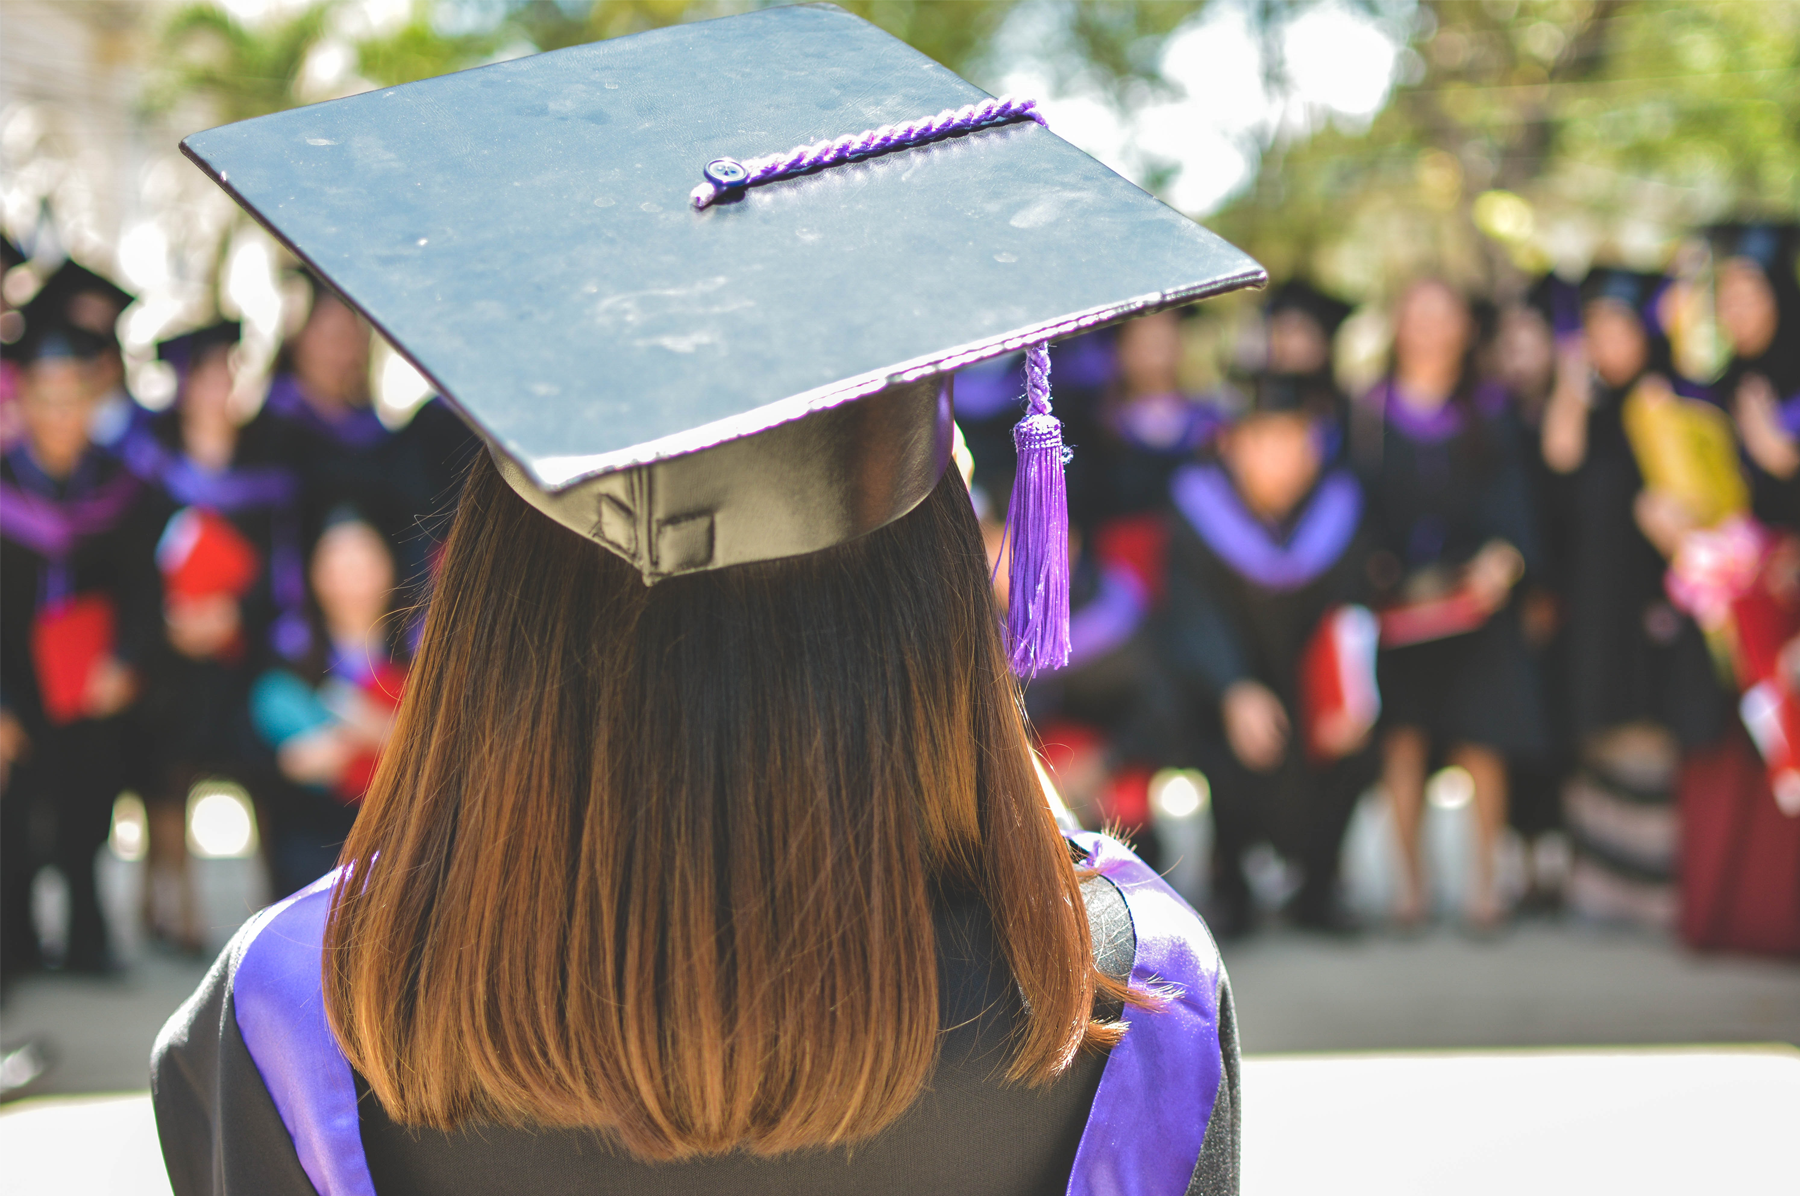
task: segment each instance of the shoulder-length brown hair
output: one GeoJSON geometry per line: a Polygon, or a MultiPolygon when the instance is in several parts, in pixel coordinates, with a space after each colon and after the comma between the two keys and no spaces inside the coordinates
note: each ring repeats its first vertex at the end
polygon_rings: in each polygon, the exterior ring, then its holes
{"type": "Polygon", "coordinates": [[[534,511],[511,491],[484,454],[468,479],[394,737],[343,854],[352,878],[337,889],[325,936],[325,1007],[346,1054],[396,1121],[445,1128],[473,1121],[605,1128],[638,1157],[662,1159],[739,1149],[766,1153],[867,1139],[897,1118],[918,1095],[935,1062],[940,1027],[932,904],[942,892],[974,893],[988,906],[1024,1007],[1007,1078],[1034,1085],[1055,1079],[1082,1046],[1115,1042],[1123,1027],[1090,1020],[1097,988],[1117,988],[1095,970],[1076,871],[1039,788],[999,633],[977,521],[954,469],[915,511],[885,528],[825,552],[644,584],[628,565],[534,511]]]}

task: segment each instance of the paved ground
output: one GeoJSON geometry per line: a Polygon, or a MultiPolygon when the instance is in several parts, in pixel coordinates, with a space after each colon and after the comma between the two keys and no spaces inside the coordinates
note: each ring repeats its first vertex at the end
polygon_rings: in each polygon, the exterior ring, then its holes
{"type": "Polygon", "coordinates": [[[1694,955],[1647,934],[1530,921],[1497,942],[1473,942],[1445,929],[1411,941],[1373,937],[1346,945],[1293,934],[1271,935],[1227,948],[1225,956],[1237,997],[1245,1052],[1378,1051],[1470,1047],[1683,1043],[1800,1042],[1800,963],[1694,955]]]}
{"type": "MultiPolygon", "coordinates": [[[[1636,1196],[1687,1196],[1699,1192],[1752,1196],[1792,1196],[1792,1111],[1800,1106],[1800,1050],[1767,1048],[1644,1048],[1381,1055],[1254,1056],[1244,1062],[1243,1189],[1246,1196],[1517,1196],[1589,1196],[1627,1191],[1636,1196]]],[[[8,1196],[169,1196],[148,1096],[38,1097],[0,1111],[0,1172],[8,1196]]]]}
{"type": "MultiPolygon", "coordinates": [[[[1742,958],[1693,956],[1650,936],[1535,922],[1496,942],[1473,943],[1445,930],[1407,941],[1373,937],[1345,944],[1280,931],[1228,948],[1225,958],[1236,990],[1245,1052],[1270,1053],[1601,1044],[1800,1042],[1800,966],[1742,958]]],[[[61,1056],[58,1066],[35,1091],[49,1093],[125,1091],[145,1086],[145,1062],[157,1029],[199,980],[203,965],[147,953],[123,980],[100,982],[40,976],[20,984],[0,1012],[0,1035],[8,1042],[37,1033],[48,1036],[61,1056]]]]}

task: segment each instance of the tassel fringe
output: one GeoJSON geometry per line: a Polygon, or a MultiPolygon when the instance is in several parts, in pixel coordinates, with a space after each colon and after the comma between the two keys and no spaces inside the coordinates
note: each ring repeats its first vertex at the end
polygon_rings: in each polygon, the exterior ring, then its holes
{"type": "Polygon", "coordinates": [[[1026,361],[1028,413],[1014,429],[1017,469],[1007,515],[1007,537],[1010,548],[1009,593],[1007,628],[1010,662],[1015,674],[1023,679],[1066,665],[1070,654],[1069,616],[1068,514],[1064,467],[1071,453],[1063,444],[1061,423],[1051,414],[1048,349],[1044,343],[1027,347],[1026,361]]]}

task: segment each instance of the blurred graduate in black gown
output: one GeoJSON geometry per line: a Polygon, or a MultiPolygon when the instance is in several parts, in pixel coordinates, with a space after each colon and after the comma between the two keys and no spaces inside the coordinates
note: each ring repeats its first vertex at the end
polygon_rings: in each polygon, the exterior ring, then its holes
{"type": "Polygon", "coordinates": [[[1348,415],[1347,401],[1335,379],[1334,340],[1352,310],[1350,305],[1328,294],[1302,278],[1292,278],[1272,290],[1265,305],[1267,348],[1266,372],[1273,376],[1290,378],[1310,388],[1332,396],[1333,431],[1340,434],[1348,415]]]}
{"type": "Polygon", "coordinates": [[[5,777],[1,913],[7,974],[40,963],[40,949],[31,916],[32,879],[41,864],[55,863],[69,882],[70,916],[64,967],[98,973],[114,967],[96,886],[95,855],[108,836],[113,800],[126,783],[126,716],[141,691],[143,670],[159,637],[159,594],[142,483],[113,456],[91,443],[91,419],[108,386],[105,338],[39,311],[12,352],[22,361],[21,401],[25,437],[0,459],[0,725],[5,777]]]}
{"type": "Polygon", "coordinates": [[[1579,851],[1569,899],[1579,913],[1662,924],[1672,915],[1674,850],[1672,793],[1680,752],[1711,741],[1724,726],[1723,696],[1698,627],[1669,602],[1664,587],[1665,560],[1685,526],[1663,496],[1648,490],[1626,430],[1625,406],[1638,389],[1672,396],[1670,352],[1655,310],[1665,282],[1660,276],[1605,266],[1594,270],[1583,284],[1581,352],[1566,357],[1544,417],[1542,451],[1548,466],[1566,477],[1567,712],[1580,766],[1565,794],[1565,815],[1579,851]],[[1643,829],[1627,840],[1608,831],[1624,821],[1643,829]]]}
{"type": "Polygon", "coordinates": [[[311,298],[306,318],[281,352],[264,406],[281,429],[304,489],[308,543],[316,536],[327,513],[343,502],[355,506],[390,540],[403,586],[415,588],[427,581],[457,484],[477,443],[439,398],[428,401],[398,432],[385,425],[373,406],[370,381],[371,329],[365,321],[329,289],[305,274],[311,298]]]}
{"type": "Polygon", "coordinates": [[[127,388],[117,325],[124,311],[136,298],[116,283],[70,259],[53,272],[27,306],[27,320],[35,313],[91,335],[101,347],[93,365],[97,393],[91,418],[90,439],[98,447],[121,457],[145,434],[152,414],[135,400],[127,388]]]}
{"type": "MultiPolygon", "coordinates": [[[[1209,916],[1216,933],[1230,936],[1250,929],[1252,909],[1242,858],[1252,844],[1267,839],[1303,872],[1291,913],[1303,927],[1339,932],[1350,927],[1336,897],[1341,840],[1357,797],[1377,771],[1369,742],[1373,713],[1331,726],[1311,725],[1304,670],[1310,647],[1326,621],[1347,605],[1367,601],[1369,548],[1361,486],[1347,468],[1328,468],[1326,449],[1336,435],[1333,394],[1302,375],[1265,376],[1255,384],[1251,408],[1220,434],[1216,459],[1184,466],[1173,478],[1171,496],[1176,520],[1170,547],[1165,653],[1182,684],[1189,719],[1187,753],[1210,779],[1215,827],[1214,908],[1209,916]]],[[[1363,609],[1365,667],[1373,664],[1373,619],[1363,609]]],[[[1373,668],[1364,667],[1369,696],[1373,697],[1373,668]]]]}
{"type": "Polygon", "coordinates": [[[1356,405],[1350,438],[1356,466],[1364,481],[1379,547],[1376,573],[1385,591],[1380,675],[1384,785],[1392,801],[1404,861],[1397,920],[1414,924],[1426,914],[1419,837],[1426,777],[1434,760],[1461,766],[1473,781],[1477,828],[1477,862],[1465,917],[1476,928],[1491,927],[1504,916],[1495,887],[1495,855],[1507,808],[1507,759],[1542,754],[1545,738],[1535,676],[1521,636],[1513,588],[1536,565],[1538,550],[1526,454],[1501,389],[1477,377],[1475,323],[1465,298],[1443,281],[1424,279],[1407,288],[1397,310],[1392,372],[1356,405]]]}
{"type": "Polygon", "coordinates": [[[1573,749],[1567,730],[1566,698],[1568,535],[1569,480],[1547,465],[1540,450],[1543,422],[1562,358],[1579,352],[1581,317],[1578,287],[1554,274],[1546,274],[1498,310],[1486,371],[1507,392],[1509,416],[1518,423],[1538,526],[1540,557],[1536,571],[1519,588],[1520,627],[1539,676],[1547,738],[1544,754],[1511,759],[1508,819],[1527,844],[1525,905],[1552,906],[1560,899],[1561,874],[1566,868],[1566,844],[1554,836],[1561,828],[1561,792],[1573,749]]]}
{"type": "Polygon", "coordinates": [[[1800,283],[1795,276],[1800,251],[1800,229],[1792,225],[1732,225],[1715,231],[1717,318],[1732,353],[1727,368],[1713,388],[1716,399],[1733,413],[1750,466],[1754,512],[1765,522],[1800,529],[1800,283]]]}
{"type": "Polygon", "coordinates": [[[226,776],[262,797],[265,768],[249,725],[246,706],[250,680],[266,656],[303,653],[310,639],[305,614],[298,476],[287,464],[274,417],[263,411],[244,424],[234,410],[233,354],[240,340],[238,323],[216,323],[162,343],[158,352],[178,376],[175,401],[152,425],[152,434],[131,453],[133,468],[155,480],[161,503],[157,564],[163,579],[163,643],[155,661],[144,712],[154,748],[152,782],[146,793],[150,834],[147,912],[151,933],[187,950],[201,947],[193,887],[185,864],[186,794],[199,779],[226,776]]]}
{"type": "Polygon", "coordinates": [[[1181,384],[1185,315],[1167,310],[1129,321],[1117,330],[1117,371],[1102,401],[1097,440],[1091,445],[1092,460],[1084,465],[1096,475],[1098,492],[1092,518],[1096,523],[1149,516],[1160,518],[1171,474],[1210,441],[1222,422],[1219,406],[1202,396],[1186,393],[1181,384]]]}

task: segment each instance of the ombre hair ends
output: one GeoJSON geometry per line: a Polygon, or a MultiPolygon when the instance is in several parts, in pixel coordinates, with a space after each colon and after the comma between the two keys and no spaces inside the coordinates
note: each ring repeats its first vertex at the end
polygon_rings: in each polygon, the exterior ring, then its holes
{"type": "Polygon", "coordinates": [[[527,507],[483,455],[471,470],[393,737],[348,843],[325,937],[325,1008],[347,1056],[395,1121],[444,1129],[484,1122],[602,1129],[638,1158],[669,1159],[741,1149],[764,1154],[868,1139],[903,1114],[931,1076],[940,1036],[933,906],[940,894],[975,894],[987,905],[1024,1006],[1005,1077],[1033,1086],[1054,1080],[1081,1047],[1115,1043],[1123,1027],[1091,1020],[1097,989],[1117,987],[1096,972],[1076,870],[1039,787],[1001,640],[978,523],[954,469],[916,510],[883,529],[819,554],[689,575],[647,587],[629,565],[527,507]]]}

